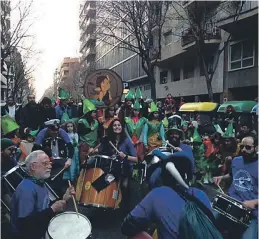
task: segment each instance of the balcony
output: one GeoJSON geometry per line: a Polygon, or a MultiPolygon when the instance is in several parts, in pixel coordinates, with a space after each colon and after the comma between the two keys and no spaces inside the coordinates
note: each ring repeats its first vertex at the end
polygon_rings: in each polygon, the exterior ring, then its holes
{"type": "Polygon", "coordinates": [[[96,34],[93,32],[89,33],[85,38],[86,39],[84,39],[86,44],[90,44],[95,42],[96,40],[96,34]]]}
{"type": "MultiPolygon", "coordinates": [[[[256,1],[245,1],[242,7],[242,8],[241,12],[236,21],[234,19],[236,16],[235,12],[236,12],[237,7],[241,7],[232,2],[224,1],[220,6],[221,10],[218,15],[217,17],[218,21],[217,26],[230,33],[241,32],[245,31],[247,34],[247,31],[258,28],[258,2],[256,1]]],[[[242,2],[238,2],[236,3],[240,3],[242,2]]]]}
{"type": "Polygon", "coordinates": [[[86,8],[84,12],[85,12],[85,13],[88,17],[92,17],[95,16],[96,12],[96,2],[90,2],[90,3],[86,8]]]}
{"type": "Polygon", "coordinates": [[[86,23],[86,31],[91,31],[89,30],[93,31],[93,30],[96,26],[96,20],[92,18],[89,18],[87,22],[86,23]]]}
{"type": "MultiPolygon", "coordinates": [[[[204,35],[205,43],[220,43],[221,40],[220,29],[215,26],[211,26],[210,24],[209,28],[208,26],[204,35]]],[[[191,29],[189,28],[182,33],[181,42],[181,46],[185,49],[193,45],[195,45],[195,41],[196,41],[195,37],[191,29]]]]}
{"type": "Polygon", "coordinates": [[[85,57],[94,56],[96,55],[96,51],[95,47],[89,47],[84,53],[84,55],[85,57]]]}

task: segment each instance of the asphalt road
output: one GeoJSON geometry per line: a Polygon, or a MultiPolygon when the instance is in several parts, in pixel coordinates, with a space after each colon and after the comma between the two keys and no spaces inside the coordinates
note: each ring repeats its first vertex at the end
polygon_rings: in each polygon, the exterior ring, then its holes
{"type": "MultiPolygon", "coordinates": [[[[93,239],[126,239],[126,237],[122,235],[120,231],[120,227],[125,215],[120,209],[109,211],[104,211],[101,209],[93,209],[79,206],[78,208],[79,212],[86,216],[90,220],[92,227],[92,235],[93,239]]],[[[132,182],[130,188],[131,192],[130,201],[130,207],[131,209],[140,201],[143,196],[142,191],[143,191],[139,183],[132,182]]],[[[10,223],[2,220],[1,238],[6,239],[11,239],[10,234],[10,223]]],[[[216,193],[216,192],[212,190],[212,186],[207,186],[202,189],[206,192],[211,200],[216,193]]],[[[71,200],[68,205],[67,211],[75,211],[72,200],[71,200]]]]}

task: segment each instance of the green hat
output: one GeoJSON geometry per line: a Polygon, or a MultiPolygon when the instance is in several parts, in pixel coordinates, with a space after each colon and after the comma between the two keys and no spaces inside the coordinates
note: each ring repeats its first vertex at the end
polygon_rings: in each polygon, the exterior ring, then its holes
{"type": "Polygon", "coordinates": [[[19,126],[14,119],[10,118],[8,115],[4,115],[6,116],[1,117],[1,128],[3,132],[3,135],[5,135],[9,133],[14,131],[15,130],[19,129],[19,126]]]}
{"type": "Polygon", "coordinates": [[[2,151],[6,149],[11,146],[15,145],[12,140],[7,138],[3,138],[2,140],[1,138],[1,151],[2,151]]]}
{"type": "Polygon", "coordinates": [[[233,122],[230,122],[227,127],[222,137],[227,138],[234,138],[235,134],[234,133],[233,122]]]}
{"type": "Polygon", "coordinates": [[[150,113],[157,112],[158,110],[158,108],[154,102],[151,102],[150,113]]]}
{"type": "Polygon", "coordinates": [[[35,137],[39,131],[39,129],[32,131],[32,130],[27,134],[33,137],[35,137]]]}
{"type": "Polygon", "coordinates": [[[54,97],[52,97],[51,100],[52,103],[55,103],[56,102],[56,98],[54,97]]]}
{"type": "Polygon", "coordinates": [[[196,127],[194,127],[193,140],[193,142],[202,143],[202,139],[198,132],[198,128],[196,127]]]}
{"type": "Polygon", "coordinates": [[[90,101],[91,100],[86,99],[83,101],[83,113],[85,114],[91,111],[97,110],[96,109],[95,105],[90,101]]]}
{"type": "Polygon", "coordinates": [[[143,97],[142,93],[139,87],[138,87],[135,94],[136,99],[142,98],[140,99],[144,98],[143,97]]]}
{"type": "Polygon", "coordinates": [[[69,92],[66,91],[62,88],[57,89],[59,90],[59,94],[58,95],[59,99],[64,100],[64,99],[68,99],[70,96],[69,92]]]}
{"type": "MultiPolygon", "coordinates": [[[[181,136],[182,141],[184,139],[184,135],[183,131],[179,128],[178,129],[177,120],[174,119],[178,119],[181,120],[181,117],[177,115],[172,115],[174,116],[170,116],[168,119],[169,124],[168,125],[168,131],[166,132],[167,134],[171,131],[175,131],[174,130],[179,132],[181,136]]],[[[180,125],[179,126],[180,128],[180,125]]]]}
{"type": "Polygon", "coordinates": [[[140,110],[142,108],[139,102],[137,101],[136,101],[133,106],[133,109],[136,110],[140,110]]]}
{"type": "Polygon", "coordinates": [[[184,120],[182,120],[181,125],[181,127],[188,127],[188,122],[184,120]]]}
{"type": "Polygon", "coordinates": [[[70,119],[68,113],[64,112],[61,118],[61,122],[62,124],[66,122],[70,119]]]}
{"type": "Polygon", "coordinates": [[[134,94],[131,89],[130,91],[129,89],[129,91],[126,96],[125,99],[128,100],[134,100],[135,98],[134,94]]]}

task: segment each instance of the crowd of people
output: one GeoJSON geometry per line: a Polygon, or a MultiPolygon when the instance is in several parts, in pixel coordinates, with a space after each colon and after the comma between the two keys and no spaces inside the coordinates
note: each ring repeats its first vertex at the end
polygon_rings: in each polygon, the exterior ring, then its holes
{"type": "MultiPolygon", "coordinates": [[[[185,238],[221,238],[225,231],[237,238],[252,239],[257,238],[258,218],[258,147],[257,142],[258,130],[250,117],[238,117],[230,104],[224,115],[205,116],[205,121],[195,114],[187,118],[178,113],[179,107],[184,104],[184,99],[177,105],[170,93],[164,102],[144,99],[139,88],[135,94],[130,90],[125,97],[125,101],[103,109],[97,108],[91,100],[82,98],[82,105],[76,105],[68,93],[61,89],[57,101],[46,97],[37,105],[34,95],[29,95],[25,106],[17,108],[12,98],[8,98],[7,104],[1,109],[2,116],[1,125],[1,175],[9,175],[14,167],[25,166],[26,176],[12,193],[8,185],[2,179],[2,202],[10,203],[11,224],[15,239],[39,239],[44,237],[50,221],[56,214],[65,210],[66,202],[75,194],[80,171],[89,168],[89,156],[96,155],[116,156],[119,165],[114,167],[112,173],[121,190],[122,198],[119,206],[127,215],[122,224],[122,233],[130,237],[149,238],[145,232],[151,223],[156,223],[158,239],[185,238]],[[229,197],[238,201],[252,212],[252,218],[248,227],[243,227],[221,214],[216,215],[206,194],[194,186],[215,185],[229,197]],[[145,179],[150,191],[139,204],[131,211],[129,204],[130,189],[129,184],[132,179],[142,177],[140,169],[144,166],[148,170],[145,179]],[[49,199],[48,183],[57,196],[54,200],[49,199]],[[149,158],[157,158],[158,162],[150,163],[149,158]],[[71,181],[72,186],[68,187],[67,180],[71,181]],[[197,219],[195,224],[193,217],[197,219]]],[[[107,181],[105,185],[98,185],[100,191],[112,183],[107,181]]]]}

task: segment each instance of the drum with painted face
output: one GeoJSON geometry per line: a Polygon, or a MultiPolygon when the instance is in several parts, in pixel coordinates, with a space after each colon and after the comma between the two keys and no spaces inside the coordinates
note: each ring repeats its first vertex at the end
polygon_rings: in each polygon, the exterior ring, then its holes
{"type": "Polygon", "coordinates": [[[59,214],[53,218],[52,219],[49,224],[45,239],[85,239],[92,238],[91,234],[92,228],[91,224],[88,218],[81,214],[80,213],[78,214],[74,212],[66,212],[59,214]]]}
{"type": "Polygon", "coordinates": [[[119,185],[118,181],[115,176],[115,168],[118,167],[118,162],[116,158],[103,155],[95,155],[97,156],[90,157],[87,163],[87,167],[81,170],[80,175],[78,179],[76,190],[76,198],[80,205],[90,207],[94,207],[109,208],[114,209],[117,207],[121,197],[121,193],[119,193],[119,185]]]}

